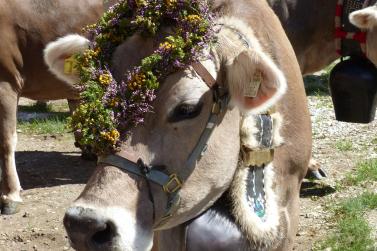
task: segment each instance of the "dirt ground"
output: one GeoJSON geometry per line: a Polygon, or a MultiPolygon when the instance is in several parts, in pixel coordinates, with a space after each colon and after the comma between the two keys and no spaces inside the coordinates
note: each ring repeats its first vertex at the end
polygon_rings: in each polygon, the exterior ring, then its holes
{"type": "Polygon", "coordinates": [[[39,136],[34,136],[19,134],[19,140],[16,157],[17,166],[23,189],[22,195],[24,200],[21,210],[18,214],[9,216],[0,216],[0,250],[14,251],[23,250],[27,251],[32,250],[70,250],[67,238],[62,224],[62,220],[65,210],[68,206],[79,194],[88,178],[95,166],[95,162],[82,161],[79,151],[73,146],[73,138],[69,135],[39,136]]]}
{"type": "MultiPolygon", "coordinates": [[[[96,163],[82,160],[79,151],[73,145],[73,138],[70,134],[54,135],[29,135],[22,132],[19,136],[16,158],[17,166],[23,189],[22,195],[24,200],[21,210],[18,214],[10,216],[0,215],[0,251],[37,250],[71,250],[62,223],[62,219],[66,208],[79,194],[94,168],[96,163]]],[[[366,125],[347,124],[335,121],[329,97],[309,97],[313,124],[314,144],[314,155],[319,162],[328,172],[329,178],[322,182],[304,181],[302,192],[300,222],[295,249],[299,251],[306,251],[311,250],[314,243],[328,234],[333,228],[331,221],[329,221],[330,213],[326,211],[325,205],[349,195],[350,191],[336,191],[336,181],[340,180],[347,172],[351,171],[355,163],[366,158],[377,158],[376,145],[372,139],[377,137],[377,122],[366,125]],[[336,142],[341,140],[352,142],[352,149],[347,151],[339,150],[336,146],[336,142]]],[[[369,215],[370,223],[376,227],[376,215],[374,212],[369,215]]]]}

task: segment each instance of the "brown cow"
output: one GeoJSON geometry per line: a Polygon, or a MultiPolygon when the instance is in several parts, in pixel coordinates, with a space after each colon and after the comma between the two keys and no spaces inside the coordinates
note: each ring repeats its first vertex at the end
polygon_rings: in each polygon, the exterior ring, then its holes
{"type": "Polygon", "coordinates": [[[367,52],[366,50],[367,56],[377,67],[377,49],[376,45],[377,37],[377,3],[376,5],[360,10],[351,13],[350,17],[350,21],[356,26],[361,29],[363,29],[367,30],[367,39],[366,44],[367,52]]]}
{"type": "Polygon", "coordinates": [[[338,0],[267,0],[279,18],[286,33],[295,51],[301,70],[304,75],[312,73],[321,70],[340,56],[336,53],[335,42],[335,11],[338,0]]]}
{"type": "MultiPolygon", "coordinates": [[[[176,227],[174,231],[160,231],[160,250],[181,250],[184,246],[180,224],[193,218],[211,206],[234,182],[233,177],[241,178],[240,173],[249,169],[239,169],[240,137],[240,125],[244,116],[236,102],[222,111],[221,120],[215,127],[207,122],[214,112],[211,108],[213,104],[212,92],[194,66],[167,76],[160,89],[154,104],[154,112],[146,115],[144,125],[134,129],[118,154],[108,156],[105,161],[113,160],[111,165],[100,163],[80,196],[66,212],[65,225],[74,248],[78,250],[108,250],[145,251],[151,249],[154,230],[165,230],[176,227]],[[160,186],[153,182],[147,182],[144,178],[123,169],[139,167],[134,163],[140,157],[146,165],[165,167],[162,171],[158,168],[152,168],[153,172],[174,173],[185,182],[179,192],[180,200],[170,218],[162,224],[158,224],[166,212],[168,197],[160,186]],[[208,139],[205,153],[194,162],[185,162],[207,128],[214,128],[213,135],[208,139]],[[190,106],[188,113],[180,114],[182,105],[190,106]]],[[[264,0],[214,0],[214,12],[221,13],[217,21],[222,27],[217,36],[217,42],[209,52],[212,56],[200,63],[229,92],[233,100],[243,96],[247,84],[259,70],[265,78],[256,100],[264,100],[260,97],[272,97],[249,108],[250,112],[264,111],[276,102],[288,83],[286,93],[276,107],[284,121],[281,132],[286,143],[275,151],[273,163],[265,167],[266,194],[269,199],[267,219],[262,224],[252,212],[244,214],[240,211],[234,212],[240,217],[238,223],[249,225],[239,230],[247,236],[248,250],[291,250],[299,219],[299,191],[302,180],[306,172],[311,150],[311,132],[310,121],[301,73],[292,48],[276,16],[264,0]]],[[[153,51],[153,40],[134,35],[117,48],[112,60],[113,71],[118,81],[123,77],[123,73],[153,51]]],[[[72,52],[69,48],[75,48],[80,53],[85,38],[75,35],[71,35],[50,44],[46,51],[46,58],[56,74],[74,84],[78,77],[63,74],[63,57],[72,52]]],[[[242,191],[237,193],[242,198],[242,191]]]]}
{"type": "MultiPolygon", "coordinates": [[[[321,70],[335,60],[340,57],[336,52],[335,43],[335,11],[338,0],[267,0],[279,18],[288,37],[295,51],[302,73],[305,75],[321,70]]],[[[377,65],[376,35],[377,6],[375,5],[352,13],[349,20],[358,28],[367,30],[367,57],[376,65],[377,65]]]]}
{"type": "MultiPolygon", "coordinates": [[[[321,70],[340,57],[336,52],[335,37],[335,11],[338,0],[268,0],[268,2],[279,18],[286,33],[294,49],[303,75],[310,74],[321,70]]],[[[377,52],[376,47],[377,37],[376,26],[372,21],[376,19],[376,6],[355,12],[355,16],[353,23],[360,28],[368,30],[367,37],[367,56],[377,67],[377,52]],[[357,21],[357,17],[362,20],[357,21]],[[365,20],[369,21],[363,23],[365,20]]],[[[318,163],[312,158],[309,167],[313,175],[317,178],[322,178],[325,174],[320,168],[318,163]]]]}
{"type": "Polygon", "coordinates": [[[0,0],[0,29],[1,33],[0,46],[0,166],[2,171],[0,208],[1,214],[13,214],[17,209],[17,204],[22,201],[20,194],[21,188],[15,165],[15,152],[17,139],[16,128],[16,121],[17,104],[20,97],[25,97],[37,100],[70,99],[74,100],[78,98],[78,93],[72,85],[59,80],[49,72],[43,60],[43,49],[47,43],[70,32],[80,32],[81,28],[90,23],[94,23],[103,11],[102,0],[56,0],[52,1],[46,0],[0,0]]]}

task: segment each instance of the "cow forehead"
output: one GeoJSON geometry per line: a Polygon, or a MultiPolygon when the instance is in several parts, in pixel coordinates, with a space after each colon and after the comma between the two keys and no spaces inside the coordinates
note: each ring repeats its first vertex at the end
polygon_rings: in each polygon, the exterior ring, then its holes
{"type": "Polygon", "coordinates": [[[139,35],[134,35],[121,44],[115,51],[112,60],[113,69],[114,73],[113,73],[115,77],[119,79],[123,76],[126,71],[131,69],[136,66],[141,64],[142,59],[152,54],[154,50],[157,46],[155,44],[154,39],[150,38],[145,38],[139,35]]]}
{"type": "Polygon", "coordinates": [[[165,38],[174,33],[172,27],[163,27],[162,30],[153,37],[142,36],[139,34],[135,34],[127,39],[119,46],[118,46],[113,55],[112,62],[114,74],[113,74],[118,80],[122,77],[126,71],[131,69],[136,66],[140,65],[143,58],[150,56],[159,46],[161,42],[165,40],[165,38]]]}

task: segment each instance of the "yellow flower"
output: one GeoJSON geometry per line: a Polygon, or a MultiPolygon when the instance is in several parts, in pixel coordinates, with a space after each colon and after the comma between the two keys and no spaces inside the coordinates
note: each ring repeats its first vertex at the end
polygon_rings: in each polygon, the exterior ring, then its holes
{"type": "Polygon", "coordinates": [[[95,49],[93,53],[94,56],[98,56],[99,52],[100,54],[101,49],[102,48],[99,47],[95,48],[95,49]]]}
{"type": "Polygon", "coordinates": [[[99,76],[99,81],[101,84],[106,86],[110,84],[112,80],[112,78],[110,74],[109,73],[105,73],[99,76]]]}
{"type": "Polygon", "coordinates": [[[106,140],[111,142],[112,145],[116,145],[115,144],[118,140],[120,136],[119,132],[115,129],[114,129],[109,132],[101,132],[100,134],[102,138],[106,140]]]}
{"type": "Polygon", "coordinates": [[[165,0],[165,2],[168,7],[169,8],[173,7],[177,4],[177,0],[165,0]]]}
{"type": "Polygon", "coordinates": [[[136,2],[137,6],[145,6],[147,4],[145,0],[137,0],[136,2]]]}
{"type": "Polygon", "coordinates": [[[85,64],[87,65],[93,58],[93,57],[97,57],[100,52],[100,48],[96,48],[95,50],[89,49],[85,50],[83,54],[83,59],[85,64]]]}
{"type": "Polygon", "coordinates": [[[87,27],[82,28],[82,31],[86,33],[87,32],[91,30],[94,30],[95,29],[97,25],[96,24],[93,24],[89,25],[85,26],[87,27]]]}
{"type": "Polygon", "coordinates": [[[198,15],[188,15],[186,18],[189,22],[194,23],[198,23],[202,21],[202,18],[198,15]]]}
{"type": "Polygon", "coordinates": [[[85,50],[84,55],[85,57],[91,59],[92,57],[97,55],[97,54],[94,50],[90,49],[86,49],[88,50],[85,50]]]}
{"type": "Polygon", "coordinates": [[[111,132],[111,136],[115,139],[118,140],[120,136],[119,132],[115,129],[114,128],[111,132]]]}
{"type": "Polygon", "coordinates": [[[169,42],[166,41],[166,42],[160,44],[160,48],[162,49],[166,49],[167,50],[176,48],[175,44],[173,44],[169,42]]]}
{"type": "Polygon", "coordinates": [[[128,88],[132,91],[138,89],[139,89],[144,85],[146,81],[146,77],[144,73],[138,73],[140,74],[135,74],[130,82],[128,82],[128,88]]]}
{"type": "Polygon", "coordinates": [[[115,98],[110,101],[110,105],[111,107],[115,107],[118,103],[120,101],[119,98],[115,98]]]}

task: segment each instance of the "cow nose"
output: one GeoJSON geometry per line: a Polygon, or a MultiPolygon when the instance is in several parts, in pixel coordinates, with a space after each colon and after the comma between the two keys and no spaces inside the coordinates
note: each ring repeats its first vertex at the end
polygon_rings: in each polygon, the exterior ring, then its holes
{"type": "Polygon", "coordinates": [[[112,222],[101,217],[94,210],[89,208],[77,207],[70,207],[67,211],[64,217],[64,224],[69,238],[73,247],[77,250],[105,250],[110,249],[112,242],[116,235],[116,231],[115,226],[112,222]]]}

